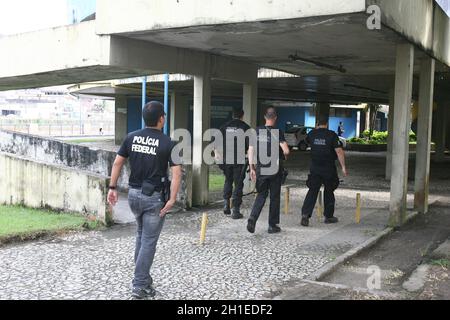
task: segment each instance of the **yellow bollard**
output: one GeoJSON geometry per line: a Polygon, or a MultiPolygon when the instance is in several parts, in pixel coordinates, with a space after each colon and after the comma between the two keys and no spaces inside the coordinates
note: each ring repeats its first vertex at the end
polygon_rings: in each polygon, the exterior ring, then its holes
{"type": "Polygon", "coordinates": [[[231,198],[227,201],[229,201],[229,208],[232,209],[233,209],[233,203],[231,198]]]}
{"type": "Polygon", "coordinates": [[[361,194],[359,193],[357,193],[356,200],[356,209],[355,220],[357,224],[359,224],[361,220],[361,194]]]}
{"type": "Polygon", "coordinates": [[[317,216],[319,220],[322,219],[323,215],[323,194],[321,190],[319,193],[317,207],[317,216]]]}
{"type": "Polygon", "coordinates": [[[200,240],[200,245],[203,245],[205,241],[206,237],[206,230],[208,221],[208,217],[207,213],[203,213],[202,221],[201,225],[200,240]]]}
{"type": "Polygon", "coordinates": [[[285,203],[284,212],[286,215],[289,214],[290,195],[290,189],[291,188],[287,187],[285,189],[285,203]]]}

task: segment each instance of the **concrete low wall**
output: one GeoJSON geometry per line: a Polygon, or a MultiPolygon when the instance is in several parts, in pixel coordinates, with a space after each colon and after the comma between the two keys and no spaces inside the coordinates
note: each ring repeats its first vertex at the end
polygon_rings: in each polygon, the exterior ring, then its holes
{"type": "Polygon", "coordinates": [[[49,208],[60,211],[69,212],[75,212],[94,217],[105,224],[109,224],[112,220],[111,212],[107,203],[107,193],[108,177],[94,174],[84,171],[76,170],[61,166],[50,164],[8,154],[0,153],[0,198],[0,204],[17,205],[23,205],[34,208],[49,208]]]}
{"type": "MultiPolygon", "coordinates": [[[[32,135],[0,130],[0,152],[11,154],[40,162],[48,163],[85,171],[104,176],[109,177],[116,156],[115,152],[100,150],[78,145],[32,135]]],[[[192,205],[192,168],[186,165],[183,169],[183,177],[182,186],[178,196],[179,206],[184,209],[189,209],[192,205]]],[[[125,165],[118,182],[119,188],[123,191],[128,191],[128,182],[130,171],[128,161],[125,165]]]]}
{"type": "MultiPolygon", "coordinates": [[[[25,134],[8,131],[0,131],[0,152],[8,153],[42,162],[55,164],[77,169],[84,170],[89,172],[106,176],[110,175],[113,163],[117,153],[104,150],[99,150],[74,144],[67,143],[56,140],[25,134]]],[[[129,169],[128,165],[126,165],[119,180],[119,188],[126,190],[128,187],[129,169]]]]}

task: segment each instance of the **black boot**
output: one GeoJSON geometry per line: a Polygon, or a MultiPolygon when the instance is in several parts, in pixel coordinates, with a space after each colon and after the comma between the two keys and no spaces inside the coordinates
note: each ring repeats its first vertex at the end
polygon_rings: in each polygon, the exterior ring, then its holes
{"type": "Polygon", "coordinates": [[[301,224],[302,226],[307,227],[309,226],[309,217],[303,216],[302,215],[301,224]]]}
{"type": "Polygon", "coordinates": [[[240,212],[240,208],[238,207],[234,207],[233,210],[232,219],[237,220],[242,219],[243,217],[243,216],[240,212]]]}
{"type": "Polygon", "coordinates": [[[231,215],[231,211],[230,204],[229,200],[225,200],[224,207],[223,211],[225,215],[231,215]]]}
{"type": "Polygon", "coordinates": [[[324,223],[327,224],[334,224],[339,222],[338,218],[334,217],[329,217],[331,218],[325,218],[325,219],[324,223]]]}
{"type": "Polygon", "coordinates": [[[256,223],[253,219],[250,218],[248,221],[247,228],[248,232],[252,233],[252,235],[255,231],[255,227],[256,223]]]}
{"type": "Polygon", "coordinates": [[[271,226],[269,226],[268,231],[269,235],[270,234],[280,233],[281,232],[281,228],[279,226],[275,225],[271,226]]]}

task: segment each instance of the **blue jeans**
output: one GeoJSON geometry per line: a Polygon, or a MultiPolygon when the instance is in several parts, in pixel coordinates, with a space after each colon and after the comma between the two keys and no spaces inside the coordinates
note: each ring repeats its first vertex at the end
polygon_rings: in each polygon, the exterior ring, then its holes
{"type": "Polygon", "coordinates": [[[161,200],[161,194],[156,192],[150,197],[142,194],[140,189],[130,189],[128,196],[129,205],[137,221],[137,229],[135,255],[135,270],[133,282],[133,287],[142,289],[148,287],[151,283],[150,269],[152,265],[156,251],[157,243],[162,230],[165,218],[160,218],[160,211],[163,207],[163,203],[161,200]]]}

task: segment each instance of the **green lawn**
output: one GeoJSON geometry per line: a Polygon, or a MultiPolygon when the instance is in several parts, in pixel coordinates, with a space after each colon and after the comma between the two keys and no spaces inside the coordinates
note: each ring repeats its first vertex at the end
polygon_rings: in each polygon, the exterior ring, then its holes
{"type": "Polygon", "coordinates": [[[217,174],[211,173],[209,176],[209,190],[214,192],[223,190],[224,183],[225,179],[223,175],[221,174],[217,174]]]}
{"type": "Polygon", "coordinates": [[[31,209],[18,206],[0,206],[0,238],[16,237],[25,237],[44,232],[50,232],[70,230],[82,230],[87,221],[85,217],[73,214],[61,214],[43,210],[31,209]]]}

